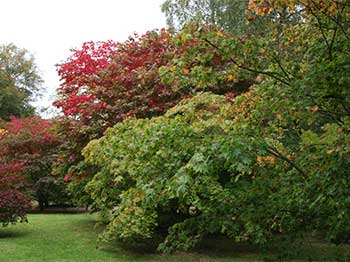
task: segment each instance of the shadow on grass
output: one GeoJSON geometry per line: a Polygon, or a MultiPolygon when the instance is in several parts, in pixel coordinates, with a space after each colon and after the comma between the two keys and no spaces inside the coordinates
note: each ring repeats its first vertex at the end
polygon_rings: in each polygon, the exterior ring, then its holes
{"type": "Polygon", "coordinates": [[[257,247],[253,245],[249,244],[242,243],[238,243],[233,240],[226,237],[213,235],[214,236],[208,236],[203,240],[199,244],[195,249],[195,251],[209,256],[222,257],[243,256],[248,255],[254,255],[258,256],[261,250],[257,247]]]}
{"type": "Polygon", "coordinates": [[[23,237],[29,234],[29,232],[27,231],[23,231],[7,229],[0,229],[0,239],[11,238],[18,238],[23,237]]]}
{"type": "MultiPolygon", "coordinates": [[[[180,259],[184,258],[186,261],[191,260],[197,261],[201,258],[207,259],[214,258],[251,257],[255,258],[259,256],[259,251],[255,246],[244,244],[238,244],[228,238],[217,236],[207,236],[192,252],[175,252],[171,257],[180,259]]],[[[104,252],[112,254],[117,257],[121,256],[131,258],[137,261],[140,259],[149,259],[155,257],[162,260],[161,257],[168,258],[168,255],[163,254],[156,250],[158,246],[164,239],[165,235],[160,233],[159,233],[157,237],[151,239],[135,241],[133,244],[129,244],[116,241],[108,243],[100,242],[96,242],[96,248],[104,252]]],[[[96,241],[99,234],[103,232],[105,226],[101,225],[96,226],[96,221],[94,215],[90,215],[90,219],[85,219],[74,221],[75,225],[85,232],[89,232],[94,231],[96,234],[96,241]]]]}
{"type": "Polygon", "coordinates": [[[154,239],[139,241],[137,243],[129,244],[123,243],[116,241],[112,243],[101,245],[99,248],[104,251],[116,255],[123,253],[125,256],[133,258],[136,262],[139,259],[156,258],[162,261],[162,257],[166,260],[171,259],[170,261],[214,261],[211,259],[222,258],[224,259],[235,258],[251,257],[255,259],[259,258],[259,251],[255,246],[234,243],[234,241],[227,238],[215,236],[210,236],[201,242],[194,250],[186,252],[179,252],[172,253],[169,257],[169,254],[163,254],[156,250],[162,239],[154,239]]]}
{"type": "Polygon", "coordinates": [[[88,213],[87,209],[86,208],[70,207],[62,207],[50,206],[52,207],[48,207],[42,210],[38,209],[39,208],[32,209],[27,211],[28,214],[81,214],[88,213]]]}
{"type": "Polygon", "coordinates": [[[117,256],[123,253],[125,257],[132,258],[136,261],[144,259],[156,259],[172,261],[216,261],[216,259],[221,259],[225,260],[232,259],[232,261],[329,261],[350,262],[350,252],[349,245],[335,246],[322,242],[317,241],[311,245],[304,242],[295,247],[291,246],[285,246],[283,251],[276,250],[272,247],[264,251],[258,247],[251,244],[235,243],[234,240],[220,236],[207,236],[195,249],[189,252],[177,252],[171,255],[171,256],[157,252],[157,246],[159,242],[152,240],[138,242],[137,244],[129,245],[118,242],[102,245],[99,249],[117,256]]]}
{"type": "MultiPolygon", "coordinates": [[[[249,244],[236,243],[234,240],[221,236],[213,235],[205,237],[192,252],[178,252],[170,256],[160,254],[157,250],[158,244],[163,241],[164,236],[149,240],[137,241],[131,245],[118,242],[113,242],[108,244],[104,243],[96,243],[98,249],[104,252],[109,253],[116,257],[121,257],[129,259],[135,259],[132,261],[147,260],[152,259],[163,261],[167,260],[172,261],[199,261],[212,261],[216,259],[221,259],[226,260],[231,258],[238,259],[242,259],[242,261],[260,261],[264,260],[269,261],[290,261],[289,258],[293,257],[299,261],[350,261],[349,256],[349,252],[345,251],[349,248],[349,244],[342,247],[336,247],[317,239],[311,238],[312,244],[309,239],[304,239],[299,246],[294,247],[290,245],[284,246],[283,250],[276,250],[272,247],[267,250],[262,250],[256,246],[249,244]]],[[[96,226],[94,214],[84,219],[74,221],[74,226],[85,232],[89,232],[94,231],[97,239],[99,233],[103,232],[104,226],[96,226]]]]}

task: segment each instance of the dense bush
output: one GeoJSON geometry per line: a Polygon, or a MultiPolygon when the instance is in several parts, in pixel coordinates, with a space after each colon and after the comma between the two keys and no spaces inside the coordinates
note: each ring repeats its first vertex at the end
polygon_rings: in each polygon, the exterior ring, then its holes
{"type": "Polygon", "coordinates": [[[103,138],[91,142],[84,150],[84,155],[89,162],[100,165],[102,169],[87,186],[87,190],[98,204],[101,209],[105,208],[114,209],[113,217],[105,233],[107,237],[117,238],[126,241],[152,237],[155,229],[159,227],[165,230],[175,222],[174,228],[180,225],[180,221],[184,224],[193,223],[192,231],[204,226],[204,219],[209,221],[215,210],[210,208],[218,204],[218,196],[223,190],[219,180],[228,180],[224,174],[220,174],[220,167],[215,159],[206,164],[204,156],[207,148],[215,145],[211,144],[214,137],[220,138],[226,134],[226,130],[229,125],[230,105],[222,96],[206,94],[201,94],[179,104],[164,115],[150,120],[138,119],[129,119],[108,130],[103,138]],[[165,221],[163,217],[173,217],[175,220],[165,221]],[[216,201],[212,203],[208,206],[211,201],[216,201]],[[163,220],[165,224],[159,222],[163,220]]]}

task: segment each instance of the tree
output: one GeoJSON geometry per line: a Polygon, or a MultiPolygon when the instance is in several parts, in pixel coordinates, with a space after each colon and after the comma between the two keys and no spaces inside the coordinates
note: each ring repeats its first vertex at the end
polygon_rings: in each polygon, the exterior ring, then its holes
{"type": "Polygon", "coordinates": [[[106,240],[116,239],[131,242],[152,238],[158,230],[167,234],[158,248],[164,251],[186,250],[194,246],[202,238],[210,234],[222,234],[232,238],[237,242],[249,242],[265,248],[273,242],[281,246],[283,238],[290,247],[301,235],[316,232],[327,240],[336,243],[348,243],[350,238],[349,154],[350,125],[349,94],[349,6],[347,1],[293,1],[253,0],[248,4],[253,16],[267,16],[274,12],[286,14],[275,22],[279,24],[263,35],[233,36],[209,26],[187,26],[172,39],[176,48],[183,48],[180,56],[176,56],[158,70],[162,81],[170,86],[191,89],[194,94],[198,87],[207,90],[230,86],[234,80],[256,78],[251,87],[225,97],[206,93],[194,96],[181,102],[161,116],[145,119],[129,118],[107,130],[101,139],[91,141],[83,151],[87,162],[101,167],[86,188],[97,205],[110,211],[110,220],[103,236],[106,240]],[[292,19],[283,20],[290,15],[303,18],[292,23],[292,19]]]}
{"type": "Polygon", "coordinates": [[[10,122],[3,123],[2,127],[5,131],[0,140],[0,148],[1,153],[0,160],[0,167],[4,170],[3,174],[4,178],[13,176],[9,167],[19,167],[20,172],[16,173],[18,177],[25,181],[24,188],[27,195],[32,199],[37,200],[41,209],[51,201],[61,201],[56,197],[52,200],[52,194],[45,189],[48,185],[52,189],[62,188],[59,184],[59,179],[50,180],[51,170],[51,165],[56,156],[56,152],[61,140],[59,136],[54,131],[52,122],[36,116],[28,118],[20,119],[12,117],[10,122]]]}
{"type": "MultiPolygon", "coordinates": [[[[164,243],[163,252],[169,248],[188,249],[201,237],[197,229],[206,231],[203,226],[213,233],[218,231],[222,223],[226,223],[224,218],[227,214],[223,209],[217,214],[218,209],[227,208],[224,203],[219,204],[225,187],[224,182],[231,180],[220,169],[220,161],[205,158],[203,153],[210,151],[218,144],[211,144],[217,139],[225,135],[230,124],[231,112],[231,104],[224,96],[203,93],[181,102],[164,115],[150,119],[140,119],[132,118],[118,124],[114,128],[108,129],[102,138],[90,142],[83,152],[87,161],[100,167],[100,171],[87,186],[88,191],[101,209],[115,210],[104,234],[105,240],[116,239],[128,242],[151,238],[159,228],[163,232],[168,232],[168,238],[164,243]],[[182,226],[187,227],[181,233],[186,234],[186,240],[182,241],[183,237],[176,238],[175,233],[182,226]],[[194,232],[192,237],[187,230],[194,232]],[[213,221],[208,227],[208,221],[213,221]],[[216,212],[216,218],[212,217],[216,212]]],[[[237,157],[242,158],[248,157],[242,154],[237,157]]],[[[233,221],[229,215],[228,220],[233,221]]]]}
{"type": "Polygon", "coordinates": [[[0,46],[0,118],[8,121],[10,116],[13,115],[19,117],[23,117],[31,115],[34,113],[34,108],[30,103],[34,97],[38,95],[39,93],[42,82],[43,82],[39,74],[37,66],[35,64],[33,56],[29,54],[27,50],[19,48],[12,44],[0,46]]]}
{"type": "Polygon", "coordinates": [[[198,23],[213,24],[227,31],[238,34],[243,32],[247,29],[245,12],[248,4],[248,0],[166,0],[162,5],[162,10],[165,14],[167,18],[167,23],[169,28],[181,29],[184,25],[191,22],[198,23]]]}
{"type": "Polygon", "coordinates": [[[159,32],[153,31],[140,36],[135,35],[123,43],[108,42],[92,43],[84,43],[81,50],[75,50],[65,63],[58,65],[58,71],[63,83],[59,90],[60,99],[56,100],[55,105],[63,110],[64,116],[60,121],[60,133],[65,135],[67,139],[57,164],[56,173],[76,178],[74,182],[85,183],[80,178],[85,177],[94,172],[93,168],[87,166],[82,162],[81,149],[93,138],[100,137],[107,128],[124,119],[131,116],[146,117],[160,114],[180,100],[183,95],[170,89],[160,81],[158,74],[158,68],[167,63],[171,54],[167,54],[170,47],[169,34],[164,30],[159,32]]]}
{"type": "MultiPolygon", "coordinates": [[[[23,189],[24,181],[23,177],[21,175],[23,168],[23,164],[19,163],[12,163],[8,164],[4,163],[1,163],[0,168],[0,223],[4,225],[11,223],[15,223],[18,221],[26,221],[26,212],[30,205],[30,201],[26,196],[22,194],[20,190],[23,189]]],[[[2,141],[3,137],[7,134],[7,130],[0,128],[0,142],[2,141]]],[[[4,152],[2,146],[0,149],[1,157],[4,152]]]]}
{"type": "MultiPolygon", "coordinates": [[[[187,51],[193,55],[204,56],[196,61],[197,67],[204,66],[214,74],[218,69],[227,66],[227,61],[217,59],[210,61],[214,55],[210,46],[200,49],[195,49],[197,41],[196,37],[187,41],[181,41],[181,36],[175,37],[165,30],[147,32],[141,36],[135,35],[123,43],[105,42],[95,43],[91,42],[83,44],[82,48],[73,52],[66,62],[57,67],[62,80],[62,84],[59,90],[60,97],[54,104],[63,110],[64,116],[60,119],[59,132],[67,138],[60,157],[57,162],[55,170],[59,174],[75,178],[73,182],[85,183],[83,178],[90,177],[95,173],[95,169],[83,162],[81,151],[91,139],[101,137],[106,129],[130,117],[149,118],[163,114],[168,109],[175,105],[182,99],[202,90],[211,90],[215,92],[225,93],[236,89],[236,82],[224,75],[220,80],[207,85],[200,84],[200,80],[177,85],[171,82],[161,80],[161,76],[166,73],[167,68],[175,67],[175,61],[180,59],[187,51]],[[220,82],[220,86],[215,85],[220,82]]],[[[183,32],[182,36],[189,35],[189,32],[183,32]]],[[[83,186],[77,186],[79,192],[83,186]]],[[[186,68],[183,69],[186,74],[186,68]]],[[[247,83],[243,89],[247,87],[247,83]]]]}

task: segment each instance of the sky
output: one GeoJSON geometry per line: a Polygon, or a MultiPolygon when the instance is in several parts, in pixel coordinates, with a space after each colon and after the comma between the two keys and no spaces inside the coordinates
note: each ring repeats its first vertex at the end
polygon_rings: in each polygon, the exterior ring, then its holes
{"type": "MultiPolygon", "coordinates": [[[[55,98],[55,91],[59,85],[59,80],[56,70],[55,64],[65,61],[69,57],[71,48],[80,48],[85,41],[101,41],[108,40],[123,41],[134,32],[143,33],[149,30],[165,27],[165,18],[160,7],[164,0],[1,0],[0,29],[0,44],[6,44],[13,43],[18,47],[27,49],[34,57],[42,77],[45,81],[44,85],[46,89],[41,99],[35,102],[35,106],[41,108],[50,106],[55,98]]],[[[51,108],[45,114],[50,116],[51,108]]]]}

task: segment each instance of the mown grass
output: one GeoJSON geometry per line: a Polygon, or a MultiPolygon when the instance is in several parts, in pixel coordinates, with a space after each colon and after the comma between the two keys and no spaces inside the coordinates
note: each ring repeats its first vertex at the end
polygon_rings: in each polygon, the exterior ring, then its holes
{"type": "Polygon", "coordinates": [[[255,255],[249,254],[238,255],[237,259],[231,257],[211,257],[207,254],[187,253],[182,253],[173,255],[149,254],[134,252],[123,249],[117,246],[109,247],[97,248],[97,236],[100,230],[96,229],[94,225],[94,216],[86,214],[33,214],[28,217],[30,223],[17,224],[17,225],[0,228],[0,261],[3,262],[57,262],[73,262],[77,261],[82,262],[104,261],[105,262],[138,261],[142,262],[153,261],[181,262],[194,261],[208,262],[215,261],[255,261],[255,255]]]}
{"type": "MultiPolygon", "coordinates": [[[[97,236],[100,230],[95,228],[94,223],[94,216],[86,214],[34,214],[29,216],[29,223],[17,224],[17,225],[0,228],[0,262],[73,262],[77,261],[82,262],[125,262],[129,261],[142,262],[158,261],[177,262],[243,262],[263,261],[263,256],[259,255],[256,250],[243,247],[235,247],[228,243],[222,240],[210,241],[202,245],[202,248],[196,252],[186,253],[180,253],[172,255],[166,255],[126,250],[116,245],[97,248],[97,236]]],[[[344,254],[344,250],[327,245],[322,245],[316,244],[317,248],[310,247],[306,247],[301,258],[294,261],[307,261],[311,258],[315,260],[324,261],[337,261],[338,253],[344,254]]]]}

